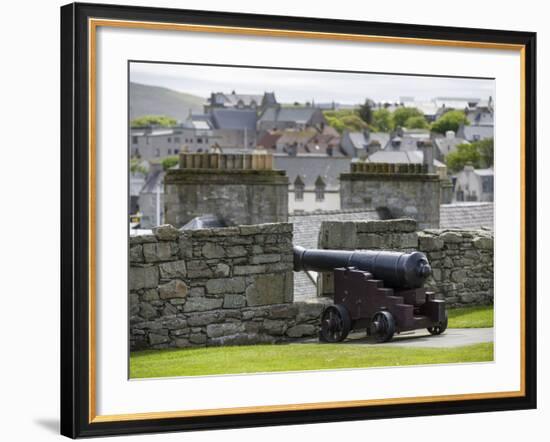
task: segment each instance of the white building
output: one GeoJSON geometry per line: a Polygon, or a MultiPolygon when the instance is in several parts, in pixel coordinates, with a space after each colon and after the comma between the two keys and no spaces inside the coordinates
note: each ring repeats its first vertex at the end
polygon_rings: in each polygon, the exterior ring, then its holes
{"type": "Polygon", "coordinates": [[[469,201],[492,202],[494,197],[494,171],[492,167],[487,169],[475,169],[470,165],[466,165],[463,170],[456,175],[455,190],[455,197],[457,202],[469,201]]]}

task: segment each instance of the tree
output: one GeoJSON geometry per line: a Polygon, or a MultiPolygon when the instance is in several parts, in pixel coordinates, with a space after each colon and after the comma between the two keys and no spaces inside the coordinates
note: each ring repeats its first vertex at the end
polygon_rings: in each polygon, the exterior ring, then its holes
{"type": "Polygon", "coordinates": [[[456,150],[450,153],[446,156],[446,160],[447,166],[451,172],[455,173],[462,170],[467,163],[469,163],[475,168],[479,168],[480,164],[481,156],[475,144],[458,144],[456,150]]]}
{"type": "Polygon", "coordinates": [[[393,112],[393,119],[395,127],[407,127],[406,123],[409,118],[416,117],[420,117],[425,118],[422,112],[416,108],[408,107],[400,107],[393,112]]]}
{"type": "Polygon", "coordinates": [[[425,129],[429,127],[429,125],[425,118],[422,116],[413,116],[408,118],[405,122],[405,127],[409,129],[425,129]]]}
{"type": "Polygon", "coordinates": [[[152,126],[171,127],[177,125],[177,120],[173,118],[167,116],[161,115],[147,115],[135,119],[131,121],[131,127],[148,127],[152,126]]]}
{"type": "Polygon", "coordinates": [[[332,111],[324,111],[323,113],[329,125],[335,129],[340,133],[347,129],[352,132],[361,131],[367,128],[367,124],[363,121],[355,111],[349,110],[336,110],[332,111]]]}
{"type": "Polygon", "coordinates": [[[373,112],[373,118],[372,127],[373,131],[380,132],[388,132],[392,131],[394,127],[393,124],[393,120],[391,112],[384,108],[385,109],[380,109],[373,112]]]}
{"type": "Polygon", "coordinates": [[[164,158],[161,162],[164,171],[171,168],[179,163],[179,158],[176,154],[176,156],[169,156],[164,158]]]}
{"type": "Polygon", "coordinates": [[[363,121],[369,125],[371,125],[373,121],[373,112],[372,108],[373,108],[375,104],[372,100],[368,99],[366,99],[364,104],[359,107],[358,113],[360,117],[363,121]]]}
{"type": "Polygon", "coordinates": [[[481,167],[487,168],[493,166],[494,162],[494,138],[489,138],[475,142],[481,158],[481,167]]]}
{"type": "Polygon", "coordinates": [[[455,132],[458,130],[461,124],[468,125],[469,122],[464,112],[459,110],[455,110],[447,112],[432,124],[431,129],[434,132],[444,134],[448,131],[451,130],[455,132]]]}

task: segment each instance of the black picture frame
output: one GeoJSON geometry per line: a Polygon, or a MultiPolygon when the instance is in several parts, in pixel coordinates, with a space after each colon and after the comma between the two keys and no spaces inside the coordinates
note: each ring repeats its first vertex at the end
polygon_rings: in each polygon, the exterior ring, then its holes
{"type": "Polygon", "coordinates": [[[536,33],[526,32],[339,20],[156,8],[74,3],[61,7],[61,434],[72,438],[137,433],[231,428],[448,414],[536,408],[536,128],[536,33]],[[524,396],[431,402],[282,411],[190,417],[175,417],[97,422],[90,418],[90,339],[90,258],[91,246],[88,233],[90,225],[90,185],[88,173],[91,160],[87,149],[89,138],[89,80],[88,76],[89,36],[88,18],[175,23],[262,29],[274,29],[320,33],[337,33],[465,42],[509,44],[522,46],[524,53],[524,233],[524,290],[525,294],[524,341],[524,396]]]}

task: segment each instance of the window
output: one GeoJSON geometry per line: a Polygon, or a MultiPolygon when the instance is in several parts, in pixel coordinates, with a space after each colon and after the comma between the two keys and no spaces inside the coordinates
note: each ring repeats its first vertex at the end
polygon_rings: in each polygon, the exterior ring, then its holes
{"type": "Polygon", "coordinates": [[[473,136],[473,140],[476,141],[480,141],[481,137],[479,134],[474,134],[473,136]]]}
{"type": "Polygon", "coordinates": [[[172,153],[172,149],[168,149],[167,153],[169,154],[167,155],[171,155],[172,153]]]}
{"type": "Polygon", "coordinates": [[[132,144],[138,144],[138,137],[136,136],[132,136],[132,144]]]}
{"type": "Polygon", "coordinates": [[[323,180],[319,175],[315,183],[315,193],[316,201],[324,201],[325,197],[325,188],[326,186],[323,180]]]}
{"type": "Polygon", "coordinates": [[[304,192],[304,184],[300,176],[298,175],[295,180],[294,183],[294,197],[296,201],[301,201],[303,200],[304,192]]]}
{"type": "Polygon", "coordinates": [[[202,144],[202,138],[197,138],[197,143],[202,144]]]}
{"type": "Polygon", "coordinates": [[[493,193],[493,176],[484,176],[486,177],[482,177],[482,192],[485,193],[493,193]]]}
{"type": "Polygon", "coordinates": [[[171,137],[168,137],[167,140],[168,143],[171,143],[171,137]]]}
{"type": "Polygon", "coordinates": [[[156,157],[160,157],[160,150],[161,149],[157,148],[155,150],[155,155],[156,157]]]}
{"type": "Polygon", "coordinates": [[[180,143],[180,137],[175,137],[174,140],[175,143],[180,143]]]}

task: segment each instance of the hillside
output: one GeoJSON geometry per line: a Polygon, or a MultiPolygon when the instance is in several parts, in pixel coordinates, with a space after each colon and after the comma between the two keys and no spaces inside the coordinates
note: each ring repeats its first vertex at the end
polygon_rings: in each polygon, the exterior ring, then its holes
{"type": "Polygon", "coordinates": [[[202,112],[206,99],[197,96],[176,91],[167,88],[136,83],[130,83],[130,119],[146,115],[164,115],[169,116],[181,121],[187,118],[190,108],[194,112],[202,112]]]}

